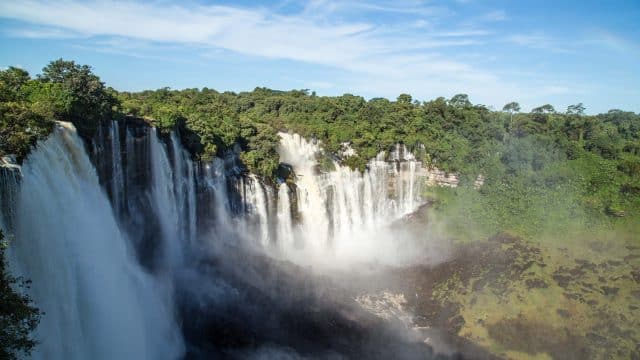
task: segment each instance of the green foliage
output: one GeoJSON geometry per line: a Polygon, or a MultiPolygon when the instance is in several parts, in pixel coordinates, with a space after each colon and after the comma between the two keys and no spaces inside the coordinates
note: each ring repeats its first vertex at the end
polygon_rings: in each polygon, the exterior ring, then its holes
{"type": "MultiPolygon", "coordinates": [[[[466,94],[457,94],[450,99],[440,98],[425,102],[417,101],[407,94],[402,94],[394,101],[378,98],[368,100],[351,94],[333,97],[322,97],[305,90],[279,91],[259,87],[250,92],[219,92],[207,88],[176,90],[165,88],[134,93],[116,91],[105,87],[89,66],[76,64],[71,61],[57,60],[50,63],[34,81],[22,69],[10,68],[0,72],[0,152],[24,156],[32,145],[51,130],[51,120],[71,120],[85,137],[91,137],[99,121],[129,115],[143,118],[163,132],[175,129],[186,148],[197,158],[207,161],[239,146],[242,159],[248,170],[266,179],[275,180],[278,172],[277,131],[295,132],[309,139],[318,139],[326,154],[321,160],[324,168],[332,167],[334,158],[355,169],[364,171],[369,160],[382,151],[392,150],[396,143],[403,143],[428,165],[459,174],[464,183],[470,184],[479,173],[517,188],[529,189],[531,184],[553,180],[539,178],[542,174],[556,168],[556,179],[564,166],[570,167],[583,179],[592,179],[597,185],[595,193],[585,195],[587,206],[605,215],[607,209],[625,209],[614,213],[627,215],[635,208],[640,148],[640,115],[617,110],[594,116],[585,115],[583,104],[570,105],[565,113],[557,113],[552,105],[547,104],[534,108],[531,113],[521,113],[518,102],[507,103],[501,111],[491,111],[482,105],[474,105],[466,94]],[[357,153],[340,160],[338,155],[345,142],[357,153]],[[598,182],[598,175],[605,171],[615,182],[598,182]]],[[[589,184],[581,182],[582,186],[593,188],[589,184]]],[[[574,190],[583,195],[583,188],[574,190]]]]}
{"type": "Polygon", "coordinates": [[[58,114],[60,119],[73,122],[78,130],[79,134],[87,138],[92,138],[100,121],[113,119],[114,115],[114,109],[117,105],[117,100],[92,71],[91,67],[87,65],[79,65],[72,61],[67,61],[60,59],[50,62],[38,77],[40,81],[46,83],[59,84],[61,89],[67,93],[68,98],[63,102],[66,106],[62,107],[63,112],[58,114]]]}
{"type": "Polygon", "coordinates": [[[8,103],[0,103],[0,153],[5,154],[15,154],[19,160],[22,160],[39,139],[46,137],[52,129],[53,123],[36,112],[23,103],[10,102],[8,103]]]}
{"type": "Polygon", "coordinates": [[[12,66],[5,70],[0,71],[0,101],[5,102],[15,102],[20,100],[20,89],[26,82],[30,80],[29,74],[25,70],[18,68],[12,66]]]}
{"type": "Polygon", "coordinates": [[[11,276],[8,271],[4,256],[5,246],[3,233],[0,231],[0,358],[5,359],[17,359],[19,354],[28,355],[38,343],[29,336],[33,330],[37,327],[41,316],[40,310],[34,306],[30,298],[18,291],[29,287],[30,282],[22,279],[11,276]]]}

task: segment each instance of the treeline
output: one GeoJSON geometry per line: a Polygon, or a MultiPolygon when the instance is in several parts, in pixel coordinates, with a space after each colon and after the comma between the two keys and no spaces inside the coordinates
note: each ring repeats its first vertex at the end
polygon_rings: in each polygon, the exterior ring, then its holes
{"type": "Polygon", "coordinates": [[[90,138],[98,122],[130,115],[143,118],[163,131],[176,130],[195,158],[209,159],[238,144],[242,147],[242,159],[249,170],[267,179],[275,179],[278,170],[277,131],[289,131],[320,140],[328,154],[338,155],[344,143],[348,143],[358,154],[339,160],[348,165],[363,170],[370,158],[399,142],[403,143],[428,165],[460,174],[463,186],[471,184],[479,173],[487,179],[487,192],[494,186],[518,183],[521,188],[545,188],[571,182],[586,204],[596,210],[619,216],[632,209],[637,209],[640,190],[640,115],[619,110],[593,116],[584,114],[585,108],[580,103],[572,106],[562,113],[547,104],[534,109],[529,113],[521,113],[518,103],[509,103],[500,111],[493,111],[482,105],[473,104],[465,94],[421,102],[404,93],[394,101],[378,98],[369,100],[350,94],[334,97],[319,96],[306,90],[278,91],[262,88],[249,92],[219,92],[208,88],[177,90],[166,88],[135,93],[119,92],[105,86],[89,67],[62,60],[52,61],[34,80],[22,69],[10,68],[0,72],[0,152],[24,156],[35,141],[48,133],[53,119],[72,121],[84,137],[90,138]]]}
{"type": "Polygon", "coordinates": [[[90,138],[100,122],[117,116],[118,101],[113,90],[106,87],[87,65],[80,66],[73,62],[60,60],[50,62],[37,77],[32,79],[26,71],[14,66],[0,72],[0,153],[5,154],[15,154],[21,160],[37,140],[48,135],[54,120],[72,121],[82,136],[90,138]]]}

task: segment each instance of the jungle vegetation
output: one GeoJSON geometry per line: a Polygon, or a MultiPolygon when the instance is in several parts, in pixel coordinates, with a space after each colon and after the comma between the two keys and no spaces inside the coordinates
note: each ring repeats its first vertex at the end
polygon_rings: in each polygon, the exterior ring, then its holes
{"type": "MultiPolygon", "coordinates": [[[[250,92],[220,92],[208,88],[176,90],[165,88],[134,93],[117,91],[104,85],[89,66],[61,59],[50,62],[35,79],[22,69],[11,67],[0,72],[0,154],[17,154],[18,159],[24,158],[35,142],[49,134],[54,120],[72,121],[84,138],[91,138],[99,122],[131,116],[142,118],[163,131],[176,130],[193,156],[206,161],[238,144],[242,147],[241,157],[248,170],[268,180],[274,180],[277,175],[279,161],[277,153],[278,131],[296,132],[306,137],[319,140],[327,153],[346,165],[364,170],[369,159],[399,142],[403,143],[428,165],[460,175],[462,192],[470,187],[479,173],[485,177],[485,186],[474,196],[484,208],[496,210],[490,220],[501,226],[520,217],[531,208],[560,205],[568,211],[563,215],[571,217],[572,209],[605,218],[629,218],[640,210],[640,114],[615,109],[603,114],[587,115],[582,104],[570,105],[564,112],[547,103],[524,113],[517,102],[508,103],[499,111],[480,104],[473,104],[466,94],[426,101],[416,100],[406,93],[393,100],[378,98],[367,100],[357,95],[319,96],[307,89],[286,91],[257,88],[250,92]],[[357,151],[355,156],[339,158],[341,147],[347,143],[357,151]]],[[[534,220],[526,226],[537,228],[534,220]]]]}

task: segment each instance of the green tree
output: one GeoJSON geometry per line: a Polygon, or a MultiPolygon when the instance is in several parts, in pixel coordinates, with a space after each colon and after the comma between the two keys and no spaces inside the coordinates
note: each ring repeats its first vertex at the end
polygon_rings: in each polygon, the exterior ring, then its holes
{"type": "Polygon", "coordinates": [[[21,87],[31,79],[27,71],[16,67],[11,66],[8,69],[0,71],[0,101],[6,102],[19,100],[19,92],[21,87]]]}
{"type": "Polygon", "coordinates": [[[572,115],[570,114],[580,115],[578,116],[584,115],[584,113],[585,109],[586,109],[582,103],[578,103],[578,104],[568,106],[567,109],[566,113],[572,115]]]}
{"type": "Polygon", "coordinates": [[[30,281],[14,277],[9,274],[5,260],[4,254],[6,246],[2,232],[0,232],[0,358],[5,359],[17,359],[19,354],[29,355],[37,343],[31,336],[32,331],[36,328],[40,320],[42,314],[27,295],[20,293],[19,289],[24,289],[29,287],[30,281]]]}
{"type": "Polygon", "coordinates": [[[79,65],[72,61],[68,61],[61,59],[53,61],[43,68],[42,74],[37,77],[42,81],[60,84],[70,95],[70,105],[67,113],[62,114],[63,119],[73,122],[80,134],[86,137],[91,137],[95,131],[100,121],[105,120],[112,119],[114,115],[113,109],[118,103],[114,96],[108,91],[104,84],[92,71],[91,67],[87,65],[79,65]]]}
{"type": "Polygon", "coordinates": [[[449,101],[449,104],[455,107],[459,107],[463,108],[464,107],[468,107],[472,105],[467,94],[456,94],[458,95],[454,95],[449,101]]]}
{"type": "Polygon", "coordinates": [[[513,118],[513,113],[516,113],[520,111],[521,109],[519,103],[515,102],[511,102],[503,106],[502,110],[510,113],[510,122],[512,122],[513,118]]]}

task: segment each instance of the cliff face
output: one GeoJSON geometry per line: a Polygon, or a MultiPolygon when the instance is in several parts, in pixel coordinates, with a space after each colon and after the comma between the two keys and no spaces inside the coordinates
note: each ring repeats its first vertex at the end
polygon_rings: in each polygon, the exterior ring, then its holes
{"type": "MultiPolygon", "coordinates": [[[[70,124],[59,124],[48,141],[39,144],[21,169],[6,160],[0,170],[1,225],[16,237],[9,256],[16,272],[34,281],[34,298],[50,316],[42,325],[43,349],[36,357],[97,358],[112,346],[143,358],[173,357],[184,350],[184,340],[193,356],[216,354],[224,347],[247,347],[247,341],[264,341],[319,352],[325,347],[349,354],[383,354],[385,349],[372,345],[380,329],[384,334],[386,325],[356,316],[350,299],[313,299],[317,291],[333,291],[306,287],[302,269],[344,267],[362,263],[399,264],[416,255],[390,224],[424,204],[421,195],[430,173],[403,146],[372,159],[365,174],[334,163],[331,171],[319,170],[320,147],[296,135],[281,133],[280,160],[291,168],[295,177],[270,186],[245,170],[239,160],[239,148],[209,162],[194,161],[174,134],[159,134],[144,123],[129,119],[102,125],[90,145],[84,145],[70,124]],[[290,315],[299,300],[315,301],[342,326],[349,345],[336,340],[324,316],[309,316],[306,310],[292,319],[290,315]],[[86,328],[95,329],[89,336],[100,339],[100,343],[86,342],[70,353],[66,346],[86,328]],[[327,333],[320,343],[297,331],[302,323],[327,333]],[[132,317],[134,333],[119,333],[114,323],[127,321],[121,317],[132,317]],[[102,285],[110,293],[117,294],[117,303],[104,300],[102,285]],[[275,312],[267,315],[255,311],[256,301],[275,312]],[[233,310],[246,323],[224,315],[233,310]],[[349,313],[347,317],[330,309],[338,306],[349,313]],[[55,324],[70,324],[61,334],[55,324]],[[226,333],[230,325],[239,332],[233,336],[226,333]],[[311,295],[297,296],[296,291],[311,291],[311,295]],[[161,338],[172,340],[162,346],[161,338]],[[202,339],[203,331],[213,334],[202,339]],[[118,312],[121,306],[130,312],[118,312]],[[127,338],[136,339],[128,345],[127,338]]],[[[388,340],[414,349],[416,354],[430,354],[421,342],[407,342],[388,332],[388,340]]]]}
{"type": "MultiPolygon", "coordinates": [[[[355,237],[366,241],[367,235],[416,210],[423,203],[422,194],[424,186],[458,186],[458,176],[423,166],[402,144],[387,153],[381,153],[369,163],[364,174],[334,163],[331,171],[320,171],[320,146],[295,135],[281,133],[280,156],[282,162],[296,174],[296,178],[280,179],[279,184],[268,184],[248,173],[239,158],[240,149],[236,148],[209,162],[195,160],[183,147],[177,133],[159,134],[144,121],[132,117],[120,121],[107,122],[98,127],[95,138],[87,148],[101,185],[108,195],[116,218],[133,243],[140,261],[148,268],[156,269],[161,239],[179,238],[181,242],[193,243],[213,232],[241,234],[240,238],[291,259],[322,258],[327,250],[350,257],[352,251],[341,247],[355,237]]],[[[6,160],[2,171],[18,169],[6,160]]],[[[3,182],[11,178],[3,175],[3,182]]]]}

